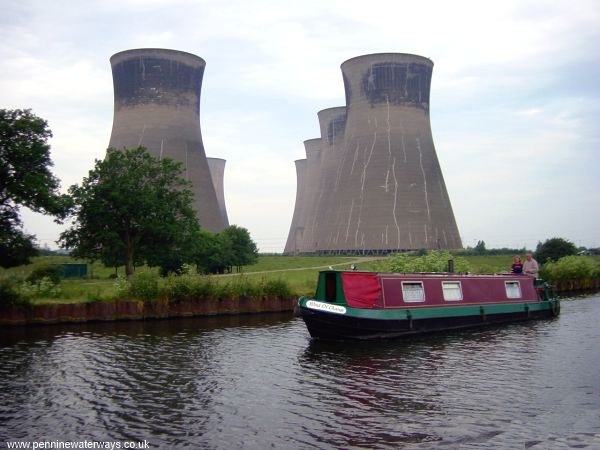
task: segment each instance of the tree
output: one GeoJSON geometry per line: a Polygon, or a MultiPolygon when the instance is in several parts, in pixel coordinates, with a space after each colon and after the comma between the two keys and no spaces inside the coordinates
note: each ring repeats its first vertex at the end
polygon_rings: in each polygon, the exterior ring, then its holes
{"type": "Polygon", "coordinates": [[[483,240],[479,240],[477,244],[474,249],[476,254],[485,254],[486,252],[486,248],[485,243],[483,240]]]}
{"type": "Polygon", "coordinates": [[[94,167],[80,185],[72,185],[69,190],[73,200],[72,215],[75,221],[72,227],[60,235],[61,247],[73,249],[72,255],[93,260],[99,259],[115,265],[119,259],[126,268],[126,277],[133,274],[135,264],[145,261],[152,265],[171,264],[166,257],[181,252],[184,240],[198,231],[199,227],[192,205],[193,194],[189,188],[191,183],[181,178],[181,164],[168,158],[161,160],[150,155],[144,147],[120,150],[109,149],[104,160],[96,160],[94,167]]]}
{"type": "Polygon", "coordinates": [[[202,228],[197,234],[194,244],[194,249],[193,262],[196,264],[198,272],[206,274],[224,273],[227,266],[223,242],[219,234],[212,233],[202,228]]]}
{"type": "Polygon", "coordinates": [[[248,265],[256,263],[258,256],[258,250],[256,244],[251,238],[247,229],[234,225],[230,225],[221,232],[220,236],[225,253],[226,263],[227,267],[236,267],[238,272],[241,270],[241,266],[248,265]]]}
{"type": "Polygon", "coordinates": [[[199,272],[206,273],[224,273],[226,270],[231,271],[232,267],[236,267],[240,272],[241,266],[256,263],[258,256],[257,245],[253,242],[247,229],[233,225],[226,228],[219,234],[214,234],[202,229],[197,233],[194,245],[194,255],[193,259],[199,272]]]}
{"type": "Polygon", "coordinates": [[[35,237],[31,235],[27,235],[11,224],[6,225],[2,224],[0,235],[0,266],[8,268],[30,263],[30,257],[36,256],[38,252],[34,245],[35,237]]]}
{"type": "Polygon", "coordinates": [[[193,262],[194,258],[195,240],[197,233],[204,230],[191,226],[193,227],[182,227],[178,233],[174,234],[171,242],[170,251],[166,252],[156,252],[153,248],[149,248],[145,255],[145,261],[150,266],[159,267],[161,275],[165,276],[171,273],[181,273],[184,264],[193,262]]]}
{"type": "Polygon", "coordinates": [[[547,260],[556,261],[562,257],[577,254],[577,247],[570,241],[560,238],[552,238],[547,240],[543,244],[539,242],[536,248],[535,257],[541,264],[547,261],[547,260]]]}
{"type": "Polygon", "coordinates": [[[68,205],[68,197],[59,194],[59,181],[50,170],[53,164],[50,157],[50,147],[47,141],[52,135],[46,121],[36,116],[29,110],[12,110],[0,109],[0,266],[7,267],[28,263],[31,256],[35,256],[34,236],[23,233],[19,210],[19,206],[25,206],[36,212],[56,216],[58,220],[64,218],[68,205]]]}

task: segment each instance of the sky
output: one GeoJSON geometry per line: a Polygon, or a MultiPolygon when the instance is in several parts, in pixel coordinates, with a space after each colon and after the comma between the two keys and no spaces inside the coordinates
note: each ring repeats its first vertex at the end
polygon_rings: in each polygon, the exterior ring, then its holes
{"type": "MultiPolygon", "coordinates": [[[[261,252],[282,252],[293,215],[296,185],[295,160],[304,157],[303,140],[319,138],[318,110],[345,105],[340,64],[350,58],[369,53],[392,52],[419,54],[434,60],[430,109],[433,138],[464,246],[473,246],[482,239],[488,247],[534,247],[538,241],[563,236],[580,246],[600,247],[600,4],[599,0],[481,1],[403,1],[305,0],[298,2],[259,0],[52,0],[0,0],[0,108],[31,108],[35,114],[47,120],[52,131],[51,154],[62,191],[79,182],[105,154],[112,126],[113,90],[109,56],[125,49],[155,47],[186,51],[202,57],[207,63],[201,94],[201,129],[207,156],[226,159],[225,194],[230,223],[248,228],[261,252]]],[[[56,240],[65,227],[55,224],[52,219],[23,209],[24,230],[36,235],[39,243],[57,249],[56,240]]]]}

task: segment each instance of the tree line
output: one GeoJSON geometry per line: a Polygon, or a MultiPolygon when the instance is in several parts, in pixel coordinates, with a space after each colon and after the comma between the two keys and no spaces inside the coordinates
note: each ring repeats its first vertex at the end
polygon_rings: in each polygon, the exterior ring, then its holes
{"type": "Polygon", "coordinates": [[[71,222],[69,228],[60,235],[59,243],[61,247],[70,250],[72,256],[100,262],[109,267],[125,266],[126,276],[132,275],[136,267],[144,264],[159,268],[162,274],[180,271],[184,264],[194,264],[202,273],[223,273],[256,262],[259,252],[247,229],[235,225],[229,226],[219,233],[212,233],[200,227],[192,206],[193,196],[190,182],[182,177],[182,164],[169,158],[155,158],[143,147],[118,150],[109,148],[104,160],[98,160],[81,183],[70,187],[67,194],[59,194],[59,181],[51,172],[52,165],[48,140],[52,135],[46,121],[36,116],[29,110],[0,110],[0,267],[11,267],[28,263],[37,253],[34,236],[23,233],[19,207],[24,206],[41,213],[54,216],[57,223],[71,222]]]}
{"type": "Polygon", "coordinates": [[[573,243],[568,240],[557,237],[545,240],[544,242],[539,241],[534,251],[529,252],[526,248],[516,249],[512,248],[488,249],[486,247],[485,241],[479,240],[474,248],[468,247],[466,249],[452,252],[453,254],[462,256],[509,255],[514,255],[518,254],[522,256],[528,253],[532,253],[536,260],[541,263],[549,261],[556,261],[563,257],[581,254],[594,254],[596,249],[587,249],[582,247],[578,247],[573,243]]]}

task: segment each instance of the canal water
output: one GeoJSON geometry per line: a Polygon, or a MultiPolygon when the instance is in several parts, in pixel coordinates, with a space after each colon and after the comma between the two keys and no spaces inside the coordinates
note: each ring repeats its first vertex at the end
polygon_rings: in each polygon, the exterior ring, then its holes
{"type": "Polygon", "coordinates": [[[559,319],[484,329],[444,333],[403,340],[337,343],[312,342],[302,321],[287,314],[13,328],[0,330],[0,449],[9,441],[148,441],[151,448],[263,449],[268,448],[381,448],[515,449],[600,448],[600,294],[563,300],[559,319]]]}

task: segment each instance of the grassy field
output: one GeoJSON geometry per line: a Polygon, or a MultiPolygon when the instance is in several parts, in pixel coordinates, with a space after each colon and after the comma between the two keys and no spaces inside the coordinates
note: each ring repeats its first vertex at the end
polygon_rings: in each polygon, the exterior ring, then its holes
{"type": "MultiPolygon", "coordinates": [[[[283,280],[289,285],[292,291],[298,295],[309,295],[314,293],[319,267],[335,266],[336,269],[349,269],[351,263],[355,262],[359,270],[380,270],[383,261],[365,257],[281,256],[260,256],[257,264],[243,267],[242,273],[212,276],[213,281],[219,283],[232,283],[235,277],[246,277],[252,281],[271,280],[283,280]],[[267,273],[256,273],[256,272],[272,271],[267,273]]],[[[40,298],[33,300],[33,303],[54,303],[87,302],[113,299],[117,291],[113,268],[108,268],[99,263],[88,265],[89,277],[85,279],[65,279],[61,281],[59,298],[40,298]]],[[[471,266],[471,271],[475,273],[492,273],[509,271],[513,255],[495,255],[493,256],[471,256],[463,257],[471,266]]],[[[37,267],[50,264],[85,263],[66,256],[36,257],[31,265],[8,269],[0,269],[0,276],[22,280],[37,267]]],[[[146,272],[156,272],[156,270],[144,266],[137,269],[135,273],[146,272]]],[[[118,270],[119,275],[124,275],[124,267],[118,270]]],[[[592,257],[600,262],[600,256],[592,257]]]]}
{"type": "Polygon", "coordinates": [[[243,266],[242,271],[246,273],[253,272],[276,270],[296,269],[310,267],[326,267],[330,265],[345,263],[351,264],[349,262],[358,258],[352,257],[334,257],[312,256],[260,256],[257,264],[249,266],[243,266]]]}
{"type": "MultiPolygon", "coordinates": [[[[42,266],[58,264],[88,264],[88,278],[103,280],[107,279],[115,274],[115,269],[105,266],[99,262],[95,262],[91,264],[85,260],[81,260],[67,256],[41,256],[32,258],[32,264],[6,269],[0,268],[0,275],[5,276],[17,277],[19,279],[23,279],[38,267],[42,266]]],[[[144,271],[154,271],[158,272],[157,269],[153,269],[143,266],[135,270],[144,271]]],[[[117,269],[117,275],[125,275],[125,270],[124,265],[117,269]]]]}
{"type": "MultiPolygon", "coordinates": [[[[285,256],[261,256],[256,264],[243,267],[240,273],[227,274],[222,276],[211,276],[216,283],[228,283],[233,281],[232,277],[243,276],[258,281],[263,280],[283,280],[287,282],[293,291],[299,294],[309,294],[313,292],[316,285],[316,277],[319,269],[306,269],[317,267],[327,267],[331,265],[341,268],[350,268],[350,262],[359,259],[354,257],[285,256]],[[286,272],[256,273],[252,272],[278,271],[286,272]]],[[[39,298],[32,300],[34,304],[90,302],[100,300],[107,300],[115,296],[116,290],[114,275],[115,269],[106,267],[98,262],[88,265],[88,278],[82,279],[63,279],[60,284],[61,295],[57,298],[39,298]]],[[[87,263],[67,256],[45,256],[33,258],[32,264],[8,269],[0,269],[0,276],[14,278],[22,281],[36,268],[47,265],[74,263],[87,263]]],[[[145,272],[157,272],[157,269],[142,266],[136,269],[136,273],[145,272]]],[[[125,275],[124,266],[117,269],[118,275],[125,275]]]]}

